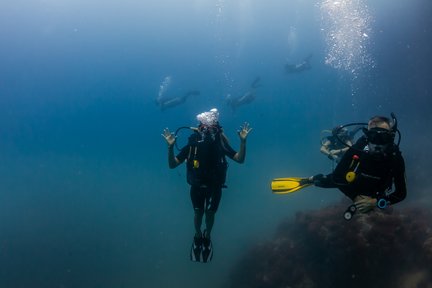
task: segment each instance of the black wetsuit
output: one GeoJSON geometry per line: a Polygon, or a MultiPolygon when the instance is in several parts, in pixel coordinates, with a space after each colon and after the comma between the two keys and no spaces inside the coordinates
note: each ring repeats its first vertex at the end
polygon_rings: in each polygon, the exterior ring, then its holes
{"type": "Polygon", "coordinates": [[[187,161],[187,180],[191,187],[190,193],[192,202],[194,209],[210,210],[216,212],[218,208],[221,197],[221,191],[225,184],[226,174],[228,165],[225,155],[232,159],[236,152],[226,141],[222,140],[220,134],[216,134],[214,142],[206,141],[200,141],[201,137],[198,133],[194,133],[189,139],[188,143],[179,153],[176,157],[180,162],[187,161]]]}
{"type": "Polygon", "coordinates": [[[325,176],[314,176],[314,184],[319,187],[328,188],[338,188],[347,196],[353,200],[359,195],[364,195],[379,199],[383,198],[391,204],[397,203],[403,200],[406,196],[405,164],[401,153],[395,144],[387,151],[386,155],[373,155],[367,151],[367,142],[365,137],[361,137],[345,154],[335,169],[334,172],[325,176]],[[351,171],[355,172],[356,176],[354,181],[350,183],[346,180],[346,174],[351,171]],[[359,160],[353,160],[357,155],[359,160]]]}

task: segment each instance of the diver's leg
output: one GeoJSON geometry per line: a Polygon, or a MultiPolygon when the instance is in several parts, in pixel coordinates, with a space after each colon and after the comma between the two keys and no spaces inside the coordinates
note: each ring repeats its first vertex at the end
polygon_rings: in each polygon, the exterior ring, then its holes
{"type": "MultiPolygon", "coordinates": [[[[195,233],[194,235],[190,253],[190,257],[191,261],[196,262],[201,262],[205,259],[202,256],[203,239],[201,230],[203,214],[204,214],[204,209],[205,197],[204,192],[202,187],[196,186],[191,186],[190,192],[192,203],[194,210],[194,221],[195,233]]],[[[204,262],[207,262],[208,257],[207,257],[204,262]]]]}
{"type": "Polygon", "coordinates": [[[251,87],[252,88],[254,89],[259,87],[260,77],[258,77],[260,76],[256,77],[254,81],[252,82],[251,87]]]}
{"type": "Polygon", "coordinates": [[[206,234],[205,237],[210,238],[210,235],[214,224],[215,212],[215,211],[210,210],[206,210],[205,213],[206,216],[205,221],[206,228],[205,233],[206,234]]]}
{"type": "Polygon", "coordinates": [[[195,211],[194,216],[194,220],[195,234],[196,236],[200,236],[202,235],[201,231],[202,221],[204,213],[205,212],[201,209],[199,209],[195,208],[194,211],[195,211]]]}
{"type": "Polygon", "coordinates": [[[202,221],[204,213],[204,210],[205,196],[202,190],[203,189],[198,186],[191,186],[190,193],[192,203],[194,210],[194,220],[195,234],[197,237],[201,237],[202,233],[201,232],[202,221]]]}
{"type": "Polygon", "coordinates": [[[205,208],[206,220],[205,219],[206,228],[204,231],[202,241],[202,256],[203,262],[211,261],[213,254],[213,247],[211,239],[211,233],[214,223],[214,217],[218,207],[221,197],[221,186],[217,187],[209,187],[206,192],[206,204],[205,208]]]}
{"type": "Polygon", "coordinates": [[[210,235],[213,227],[214,225],[215,214],[218,208],[221,198],[222,187],[209,187],[209,189],[207,192],[205,212],[206,219],[205,220],[206,229],[204,237],[209,238],[210,240],[210,235]]]}

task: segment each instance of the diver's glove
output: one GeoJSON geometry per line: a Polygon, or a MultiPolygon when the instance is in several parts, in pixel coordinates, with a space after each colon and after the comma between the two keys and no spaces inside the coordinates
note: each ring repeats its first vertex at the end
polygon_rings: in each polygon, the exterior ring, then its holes
{"type": "Polygon", "coordinates": [[[354,200],[354,204],[359,212],[364,213],[370,212],[372,210],[376,207],[377,203],[377,199],[368,196],[362,195],[357,195],[354,200]]]}

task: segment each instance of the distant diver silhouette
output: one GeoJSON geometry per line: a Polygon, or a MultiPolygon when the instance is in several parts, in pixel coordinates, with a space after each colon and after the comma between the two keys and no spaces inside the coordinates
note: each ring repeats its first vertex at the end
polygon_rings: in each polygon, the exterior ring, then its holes
{"type": "Polygon", "coordinates": [[[286,73],[290,74],[304,72],[302,71],[310,70],[312,67],[310,63],[310,60],[312,56],[312,54],[309,54],[303,61],[297,64],[287,64],[285,65],[285,69],[286,73]]]}
{"type": "Polygon", "coordinates": [[[252,83],[250,87],[250,90],[241,96],[233,98],[229,93],[226,98],[227,105],[229,105],[232,109],[234,111],[239,107],[243,105],[249,104],[255,100],[256,96],[256,89],[261,86],[260,83],[260,77],[256,77],[254,81],[252,83]]]}
{"type": "Polygon", "coordinates": [[[166,109],[175,107],[185,103],[189,96],[195,96],[200,95],[200,91],[194,90],[188,92],[181,96],[172,97],[168,98],[159,98],[159,96],[156,100],[156,103],[161,109],[163,111],[166,109]]]}

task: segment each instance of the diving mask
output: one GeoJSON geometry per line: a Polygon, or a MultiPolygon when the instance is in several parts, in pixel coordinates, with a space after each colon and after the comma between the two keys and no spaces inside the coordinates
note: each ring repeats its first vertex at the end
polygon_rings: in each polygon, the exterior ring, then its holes
{"type": "Polygon", "coordinates": [[[220,129],[219,122],[218,123],[219,114],[218,109],[214,108],[210,110],[211,111],[201,113],[196,116],[197,119],[200,123],[198,130],[201,135],[201,141],[205,141],[212,142],[215,140],[216,136],[220,129]]]}
{"type": "Polygon", "coordinates": [[[201,135],[202,142],[203,141],[213,142],[216,138],[217,133],[220,131],[219,125],[213,125],[209,126],[207,125],[201,124],[198,129],[198,130],[201,135]]]}
{"type": "Polygon", "coordinates": [[[384,128],[380,128],[376,127],[370,129],[365,132],[368,142],[368,149],[370,153],[375,155],[386,154],[386,153],[388,149],[393,143],[395,134],[391,131],[384,128]]]}
{"type": "Polygon", "coordinates": [[[367,138],[368,142],[377,145],[388,145],[393,143],[394,141],[395,135],[392,131],[388,130],[388,129],[375,127],[365,131],[365,134],[367,138]]]}

